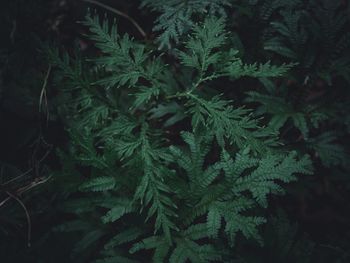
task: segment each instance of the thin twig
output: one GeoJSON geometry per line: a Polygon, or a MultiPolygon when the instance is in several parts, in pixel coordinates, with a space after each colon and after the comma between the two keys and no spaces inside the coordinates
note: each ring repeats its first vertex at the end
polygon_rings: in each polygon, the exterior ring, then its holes
{"type": "MultiPolygon", "coordinates": [[[[29,169],[25,172],[7,181],[0,185],[2,185],[3,186],[8,184],[19,179],[28,174],[34,170],[33,166],[32,168],[29,169]]],[[[40,159],[36,162],[39,164],[46,159],[46,158],[51,151],[51,149],[50,150],[46,151],[46,152],[41,159],[40,159]]],[[[51,144],[50,146],[49,144],[50,148],[51,148],[51,144]]]]}
{"type": "Polygon", "coordinates": [[[41,184],[43,184],[47,182],[49,179],[50,181],[51,176],[47,177],[38,178],[26,186],[22,187],[17,190],[18,194],[22,194],[27,191],[41,184]]]}
{"type": "Polygon", "coordinates": [[[23,177],[33,171],[33,168],[28,169],[26,172],[25,172],[7,181],[2,184],[2,186],[6,185],[23,177]]]}
{"type": "Polygon", "coordinates": [[[146,38],[147,34],[145,32],[137,22],[132,18],[126,14],[114,8],[107,5],[94,0],[82,0],[82,1],[90,3],[101,7],[114,13],[127,19],[128,20],[135,26],[142,36],[142,37],[146,38]]]}
{"type": "Polygon", "coordinates": [[[5,198],[1,203],[0,201],[0,207],[4,205],[7,201],[11,199],[11,197],[9,197],[5,198]]]}
{"type": "Polygon", "coordinates": [[[29,213],[26,207],[22,201],[19,198],[8,191],[5,192],[9,195],[9,196],[17,201],[22,207],[25,212],[27,220],[28,227],[27,236],[27,246],[30,247],[31,245],[31,221],[29,213]]]}
{"type": "Polygon", "coordinates": [[[39,112],[41,112],[42,105],[43,99],[43,97],[45,101],[46,117],[46,121],[48,124],[49,116],[48,104],[46,88],[47,87],[48,79],[50,75],[51,69],[51,65],[49,65],[47,72],[45,76],[42,88],[40,95],[39,102],[39,112]]]}
{"type": "MultiPolygon", "coordinates": [[[[51,177],[50,175],[49,177],[44,178],[46,177],[39,178],[36,180],[31,182],[27,185],[20,188],[16,190],[16,195],[20,195],[35,187],[39,185],[47,182],[51,177]]],[[[6,197],[3,201],[0,202],[0,207],[4,205],[6,202],[10,200],[10,197],[6,197]]]]}

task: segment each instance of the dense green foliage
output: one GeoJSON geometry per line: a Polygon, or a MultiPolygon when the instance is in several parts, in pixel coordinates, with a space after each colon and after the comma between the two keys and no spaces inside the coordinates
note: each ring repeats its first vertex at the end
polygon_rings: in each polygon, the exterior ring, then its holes
{"type": "MultiPolygon", "coordinates": [[[[349,197],[348,158],[349,109],[350,57],[349,7],[341,1],[263,0],[249,1],[145,0],[137,5],[143,12],[156,14],[153,27],[155,38],[135,39],[112,16],[90,11],[79,24],[84,34],[73,48],[42,43],[40,53],[46,62],[36,75],[41,79],[37,96],[39,105],[47,104],[47,92],[53,106],[45,108],[45,120],[47,124],[60,122],[66,133],[65,143],[57,146],[54,154],[60,164],[52,165],[32,182],[41,187],[26,199],[35,203],[31,208],[39,225],[42,221],[40,237],[36,236],[32,248],[16,255],[11,252],[4,259],[10,262],[136,262],[348,262],[350,243],[346,241],[349,231],[343,231],[344,238],[324,236],[315,241],[287,217],[296,212],[294,200],[301,200],[301,215],[311,217],[305,199],[313,200],[321,187],[328,199],[347,210],[349,197]],[[60,251],[54,252],[56,245],[62,246],[60,251]],[[50,254],[58,255],[56,259],[51,259],[50,254]]],[[[8,208],[0,222],[17,217],[21,209],[28,210],[22,201],[21,182],[11,188],[5,187],[19,173],[2,178],[0,193],[6,198],[0,208],[8,208]],[[21,205],[12,212],[11,198],[21,205]]],[[[343,230],[348,226],[346,214],[335,211],[329,225],[339,221],[343,230]]],[[[5,223],[1,230],[0,242],[10,236],[5,223]]],[[[15,251],[22,244],[16,243],[3,248],[15,251]]],[[[30,231],[28,216],[22,218],[30,231]]],[[[44,131],[39,126],[39,144],[44,131]]],[[[1,72],[8,69],[2,65],[1,72]]]]}

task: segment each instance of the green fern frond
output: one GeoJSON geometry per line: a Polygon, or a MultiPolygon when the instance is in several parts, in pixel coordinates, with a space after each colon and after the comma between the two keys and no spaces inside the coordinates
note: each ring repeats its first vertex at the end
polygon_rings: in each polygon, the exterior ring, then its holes
{"type": "Polygon", "coordinates": [[[334,165],[340,165],[347,166],[347,162],[349,155],[341,144],[336,143],[337,137],[335,133],[331,132],[325,132],[320,135],[316,137],[312,138],[308,141],[308,147],[313,149],[322,162],[326,167],[330,167],[334,165]]]}
{"type": "Polygon", "coordinates": [[[77,161],[84,165],[89,165],[96,168],[100,169],[104,169],[108,168],[108,164],[106,162],[105,158],[97,153],[94,143],[94,139],[90,131],[86,129],[78,131],[75,127],[69,130],[71,139],[76,148],[76,161],[77,161]]]}
{"type": "Polygon", "coordinates": [[[269,61],[263,64],[253,63],[255,64],[245,64],[239,59],[233,59],[233,61],[227,64],[226,68],[224,69],[225,75],[235,78],[238,78],[246,76],[257,78],[278,77],[282,76],[297,64],[283,64],[279,66],[271,65],[271,62],[269,61]]]}
{"type": "Polygon", "coordinates": [[[130,200],[123,198],[121,198],[117,200],[114,200],[113,204],[113,208],[108,211],[105,216],[101,217],[102,222],[106,224],[106,223],[113,222],[119,219],[123,216],[134,211],[135,210],[133,206],[132,208],[132,203],[130,200]]]}
{"type": "Polygon", "coordinates": [[[92,16],[88,14],[85,19],[84,24],[89,27],[91,33],[90,37],[95,43],[96,47],[102,51],[104,55],[94,60],[96,64],[104,67],[107,72],[112,72],[117,70],[119,74],[112,74],[104,78],[98,80],[95,84],[107,87],[112,87],[116,86],[119,87],[125,85],[130,87],[135,85],[142,76],[144,76],[144,63],[148,57],[145,52],[143,46],[135,43],[126,35],[120,38],[117,33],[115,23],[110,28],[108,21],[106,20],[100,23],[98,16],[92,16]]]}
{"type": "Polygon", "coordinates": [[[140,87],[138,92],[136,93],[135,94],[135,100],[133,104],[133,107],[138,108],[152,99],[150,98],[156,97],[158,96],[160,92],[160,88],[156,86],[152,86],[154,87],[140,87]]]}
{"type": "Polygon", "coordinates": [[[110,177],[104,176],[106,177],[100,177],[94,178],[82,184],[79,188],[82,191],[91,191],[95,192],[104,191],[110,190],[115,188],[116,184],[116,181],[114,177],[110,177]]]}
{"type": "Polygon", "coordinates": [[[110,256],[112,257],[108,257],[94,261],[94,263],[113,263],[117,262],[128,263],[140,263],[139,261],[133,260],[123,256],[110,256]]]}
{"type": "Polygon", "coordinates": [[[133,120],[126,116],[122,115],[120,115],[120,116],[116,118],[106,127],[101,130],[101,131],[97,134],[103,138],[110,138],[116,136],[117,138],[121,136],[124,136],[132,134],[132,132],[138,125],[137,121],[133,120]]]}
{"type": "Polygon", "coordinates": [[[309,128],[308,122],[312,121],[307,119],[307,112],[298,111],[289,103],[284,98],[275,96],[267,95],[256,92],[248,92],[248,97],[245,101],[252,102],[258,102],[263,105],[259,108],[259,114],[266,113],[271,114],[271,119],[269,123],[269,127],[276,131],[280,130],[284,126],[286,122],[290,119],[292,120],[296,128],[300,130],[306,140],[308,138],[309,128]]]}
{"type": "Polygon", "coordinates": [[[279,193],[283,193],[283,189],[278,185],[276,181],[280,181],[285,183],[297,180],[295,175],[299,173],[304,174],[308,174],[312,173],[310,159],[306,156],[299,160],[295,160],[295,153],[291,153],[285,157],[271,155],[260,160],[258,166],[250,175],[238,178],[233,189],[234,192],[242,192],[247,191],[251,192],[254,199],[261,205],[265,207],[267,206],[267,195],[270,193],[278,194],[279,193]]]}
{"type": "Polygon", "coordinates": [[[152,148],[152,145],[149,140],[148,133],[148,125],[144,124],[141,129],[140,136],[137,142],[138,148],[137,154],[141,161],[142,165],[143,175],[135,192],[134,199],[136,200],[140,200],[143,207],[147,207],[149,204],[147,219],[155,215],[156,216],[155,229],[156,232],[161,228],[170,243],[171,237],[171,229],[177,229],[175,225],[170,219],[176,217],[174,210],[177,207],[167,195],[171,193],[171,189],[164,183],[165,176],[169,173],[168,169],[162,165],[158,160],[162,158],[159,154],[163,152],[152,148]]]}
{"type": "Polygon", "coordinates": [[[219,51],[227,42],[226,40],[228,35],[225,30],[225,24],[223,19],[212,18],[208,18],[200,25],[193,26],[193,34],[186,43],[186,51],[179,51],[179,56],[183,65],[197,70],[199,75],[192,88],[192,90],[196,89],[201,83],[221,77],[227,77],[238,78],[248,76],[257,78],[270,77],[279,77],[283,75],[297,64],[285,64],[278,66],[272,65],[269,61],[262,64],[255,63],[251,64],[244,64],[241,59],[237,57],[238,51],[232,48],[227,51],[219,51]],[[209,73],[208,70],[211,66],[215,69],[213,73],[209,73]]]}
{"type": "Polygon", "coordinates": [[[189,40],[188,40],[186,44],[186,48],[190,52],[180,52],[179,55],[182,63],[186,66],[194,68],[199,71],[200,78],[204,76],[208,69],[210,65],[213,65],[219,62],[220,57],[220,53],[214,51],[214,49],[219,48],[225,43],[226,38],[226,34],[224,28],[225,23],[223,19],[208,18],[204,22],[202,26],[195,26],[193,29],[193,33],[189,40]]]}
{"type": "Polygon", "coordinates": [[[226,13],[223,7],[231,5],[230,1],[226,0],[192,0],[185,2],[174,0],[166,1],[168,0],[156,0],[158,1],[142,0],[142,7],[147,6],[156,11],[161,13],[157,20],[155,21],[156,25],[153,27],[153,31],[161,32],[158,38],[159,47],[160,49],[167,48],[169,49],[174,42],[176,44],[180,41],[181,37],[188,33],[188,32],[194,24],[192,19],[194,15],[207,15],[208,13],[212,15],[219,15],[223,18],[226,13]]]}
{"type": "Polygon", "coordinates": [[[171,117],[167,118],[163,125],[165,126],[163,127],[168,127],[173,125],[180,121],[181,121],[186,118],[186,113],[185,115],[184,107],[175,102],[171,102],[167,104],[159,104],[157,107],[153,108],[149,111],[151,115],[150,116],[149,118],[152,119],[166,118],[166,115],[171,115],[171,117]]]}
{"type": "Polygon", "coordinates": [[[127,243],[134,241],[146,232],[142,229],[137,227],[131,227],[133,228],[129,228],[120,232],[107,242],[104,246],[105,249],[108,250],[114,247],[127,243]]]}
{"type": "MultiPolygon", "coordinates": [[[[308,157],[288,151],[277,142],[276,132],[290,120],[307,139],[310,123],[318,124],[323,117],[317,116],[318,109],[298,107],[288,102],[287,91],[277,89],[270,77],[279,77],[287,72],[293,65],[287,64],[276,66],[269,62],[245,64],[236,50],[230,47],[225,19],[210,16],[201,23],[181,28],[173,19],[165,22],[174,24],[169,28],[160,27],[164,46],[191,31],[183,46],[177,50],[164,56],[153,57],[148,50],[153,45],[138,43],[126,35],[119,36],[114,23],[110,24],[106,19],[102,22],[95,16],[88,15],[84,24],[90,28],[92,40],[100,51],[98,57],[87,61],[93,68],[86,71],[73,60],[66,58],[56,61],[56,65],[62,68],[66,81],[74,83],[79,89],[71,89],[67,96],[76,102],[66,109],[73,117],[67,119],[71,141],[70,150],[73,155],[69,168],[79,175],[81,166],[87,171],[87,180],[81,182],[78,175],[74,185],[75,191],[80,184],[80,191],[97,193],[80,193],[75,203],[62,209],[67,212],[86,219],[89,223],[79,228],[78,224],[67,225],[67,229],[88,234],[79,245],[83,252],[105,243],[104,249],[96,254],[97,262],[133,261],[144,256],[142,250],[148,250],[145,254],[153,253],[153,262],[224,262],[226,253],[237,239],[237,235],[261,242],[259,228],[265,221],[260,212],[267,206],[270,195],[284,193],[283,184],[295,181],[299,174],[311,174],[311,162],[308,157]],[[261,105],[255,114],[243,106],[235,106],[229,98],[240,95],[238,91],[227,94],[230,86],[221,88],[225,94],[220,95],[215,86],[221,77],[228,84],[244,76],[261,79],[269,93],[250,92],[248,102],[257,102],[261,105]],[[81,200],[89,200],[89,206],[79,207],[81,200]],[[266,120],[261,117],[270,117],[268,127],[260,125],[266,120]],[[163,61],[174,62],[173,67],[163,61]]],[[[165,4],[171,7],[169,13],[162,18],[192,17],[217,4],[223,6],[227,1],[179,1],[145,1],[143,2],[161,12],[165,4]],[[191,4],[205,9],[188,11],[191,4]]],[[[273,23],[274,30],[280,34],[277,42],[295,29],[284,23],[273,23]]],[[[276,10],[284,7],[274,2],[276,10]]],[[[324,144],[330,144],[331,140],[326,138],[324,144]]]]}
{"type": "Polygon", "coordinates": [[[233,142],[240,148],[250,145],[251,149],[258,152],[265,151],[267,148],[268,144],[273,145],[273,139],[267,138],[272,135],[265,132],[263,128],[258,126],[257,121],[247,116],[249,112],[248,110],[241,108],[234,109],[229,101],[222,100],[219,96],[213,97],[209,102],[195,95],[190,94],[191,106],[189,110],[192,116],[192,124],[194,131],[201,127],[205,127],[210,130],[212,130],[220,146],[225,146],[225,139],[229,138],[231,142],[233,142]],[[251,130],[256,130],[260,127],[260,132],[251,132],[251,130]],[[261,137],[265,137],[266,138],[265,142],[262,142],[261,137]]]}
{"type": "Polygon", "coordinates": [[[188,261],[196,263],[199,262],[210,262],[214,260],[219,260],[222,258],[221,257],[215,250],[212,245],[200,245],[193,241],[188,239],[182,239],[182,240],[178,242],[176,247],[172,253],[169,259],[169,262],[172,263],[179,262],[184,263],[188,261]]]}
{"type": "Polygon", "coordinates": [[[213,206],[209,211],[207,215],[207,231],[209,236],[217,239],[219,230],[222,224],[221,223],[222,217],[220,212],[217,207],[213,206]]]}

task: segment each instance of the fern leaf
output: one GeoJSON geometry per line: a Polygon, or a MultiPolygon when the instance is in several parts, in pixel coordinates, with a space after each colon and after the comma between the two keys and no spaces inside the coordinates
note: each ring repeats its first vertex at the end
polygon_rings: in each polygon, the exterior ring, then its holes
{"type": "Polygon", "coordinates": [[[204,76],[209,66],[214,64],[218,62],[219,58],[219,53],[213,51],[213,49],[221,47],[225,42],[224,19],[219,19],[209,18],[204,21],[203,26],[195,26],[193,29],[193,35],[190,39],[186,44],[186,48],[190,51],[187,53],[181,51],[179,55],[182,63],[186,66],[196,68],[199,72],[200,76],[204,76]]]}
{"type": "Polygon", "coordinates": [[[185,3],[175,0],[165,1],[167,0],[158,0],[154,1],[148,0],[142,0],[142,6],[148,6],[154,10],[161,13],[157,20],[155,22],[156,24],[152,30],[161,32],[158,38],[159,49],[167,48],[169,49],[173,44],[177,44],[183,35],[187,34],[193,25],[192,17],[195,15],[207,14],[208,13],[215,15],[225,16],[225,11],[223,7],[232,5],[229,0],[218,0],[214,1],[208,0],[204,0],[200,1],[196,0],[190,0],[185,3]]]}
{"type": "Polygon", "coordinates": [[[233,191],[250,191],[257,202],[261,205],[265,207],[267,206],[267,195],[271,192],[276,194],[281,193],[282,189],[275,181],[279,180],[283,182],[290,182],[296,180],[295,173],[311,174],[311,164],[310,159],[306,156],[299,160],[295,160],[295,153],[292,153],[282,159],[280,156],[271,156],[264,158],[259,161],[259,166],[248,176],[238,178],[233,191]]]}
{"type": "Polygon", "coordinates": [[[313,138],[308,141],[308,146],[316,151],[318,156],[326,167],[330,167],[334,165],[340,165],[347,166],[348,154],[343,146],[339,144],[335,143],[337,137],[335,133],[331,132],[326,132],[313,138]]]}
{"type": "Polygon", "coordinates": [[[126,214],[127,214],[133,211],[134,210],[131,204],[130,200],[125,199],[121,199],[117,201],[119,202],[115,202],[114,207],[110,210],[108,211],[106,215],[101,218],[102,222],[106,224],[106,223],[113,222],[119,219],[126,214]]]}
{"type": "Polygon", "coordinates": [[[133,104],[134,109],[135,108],[139,108],[142,105],[148,102],[149,102],[152,97],[156,97],[158,96],[160,91],[159,87],[153,86],[155,87],[140,87],[138,92],[136,93],[135,94],[135,100],[133,104]]]}
{"type": "Polygon", "coordinates": [[[93,262],[96,263],[113,263],[117,262],[124,263],[139,263],[139,261],[133,260],[126,257],[120,256],[115,256],[111,257],[108,257],[103,259],[99,259],[93,262]]]}
{"type": "Polygon", "coordinates": [[[145,231],[137,227],[132,227],[120,232],[111,239],[104,245],[104,248],[107,250],[111,249],[115,247],[123,244],[128,243],[137,239],[143,234],[145,233],[145,231]]]}
{"type": "MultiPolygon", "coordinates": [[[[269,135],[260,126],[260,134],[249,131],[252,129],[258,129],[257,121],[246,116],[248,111],[242,108],[235,109],[231,106],[229,101],[222,100],[218,97],[214,97],[209,102],[195,95],[191,95],[192,104],[189,112],[193,114],[192,119],[193,130],[198,129],[199,125],[206,127],[213,131],[220,146],[225,146],[225,139],[230,138],[231,141],[236,143],[238,147],[243,148],[248,145],[252,148],[251,149],[258,152],[266,150],[266,145],[258,138],[263,136],[268,137],[269,135]]],[[[271,143],[268,138],[266,138],[266,143],[271,143]]]]}
{"type": "Polygon", "coordinates": [[[87,15],[84,24],[89,27],[92,34],[90,38],[95,41],[96,45],[105,55],[94,60],[99,65],[103,66],[106,70],[112,73],[106,77],[98,80],[95,84],[101,85],[107,87],[112,87],[116,86],[119,87],[125,85],[133,87],[144,74],[143,65],[147,58],[144,47],[135,43],[126,35],[119,37],[117,33],[115,24],[110,28],[106,20],[101,24],[98,17],[96,16],[87,15]],[[114,71],[118,71],[118,74],[113,74],[114,71]]]}
{"type": "Polygon", "coordinates": [[[105,191],[110,190],[115,188],[116,184],[116,181],[114,177],[110,177],[104,176],[106,177],[100,177],[94,178],[82,184],[79,188],[82,191],[94,191],[92,192],[105,191]]]}
{"type": "Polygon", "coordinates": [[[207,215],[207,222],[208,234],[210,237],[217,238],[218,236],[218,232],[221,226],[221,215],[220,213],[215,206],[213,207],[211,207],[207,215]]]}

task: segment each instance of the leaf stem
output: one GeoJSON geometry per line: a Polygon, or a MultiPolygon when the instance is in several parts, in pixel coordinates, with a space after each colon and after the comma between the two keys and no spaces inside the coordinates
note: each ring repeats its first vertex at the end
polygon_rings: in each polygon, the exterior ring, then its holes
{"type": "Polygon", "coordinates": [[[82,1],[99,6],[116,14],[125,18],[131,22],[137,29],[142,36],[142,37],[146,38],[147,36],[147,34],[145,32],[137,22],[132,18],[126,14],[114,8],[107,5],[94,0],[82,0],[82,1]]]}

